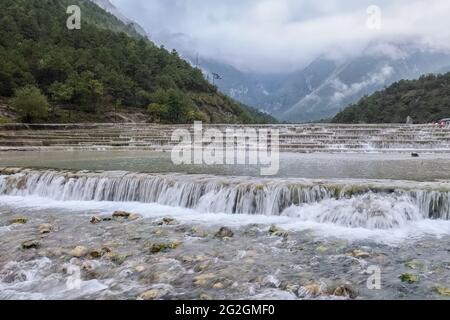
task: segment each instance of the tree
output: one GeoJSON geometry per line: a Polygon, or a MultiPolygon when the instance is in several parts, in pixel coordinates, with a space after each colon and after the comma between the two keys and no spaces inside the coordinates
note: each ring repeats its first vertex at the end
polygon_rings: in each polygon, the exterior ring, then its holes
{"type": "Polygon", "coordinates": [[[161,121],[166,119],[168,115],[168,108],[166,104],[151,103],[148,107],[148,112],[151,118],[151,121],[156,122],[161,122],[161,121]]]}
{"type": "Polygon", "coordinates": [[[54,102],[61,103],[68,103],[72,99],[73,93],[73,88],[65,84],[59,82],[55,82],[50,86],[49,91],[51,98],[54,102]]]}
{"type": "Polygon", "coordinates": [[[41,92],[39,89],[34,86],[28,86],[17,90],[14,98],[12,102],[12,106],[21,113],[22,117],[25,122],[33,122],[39,119],[46,118],[49,106],[47,99],[41,92]]]}

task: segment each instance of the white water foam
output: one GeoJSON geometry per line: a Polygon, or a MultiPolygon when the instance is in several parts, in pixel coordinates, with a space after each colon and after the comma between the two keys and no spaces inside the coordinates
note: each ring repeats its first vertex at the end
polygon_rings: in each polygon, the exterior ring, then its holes
{"type": "Polygon", "coordinates": [[[82,214],[86,215],[99,214],[109,215],[116,210],[122,210],[141,214],[146,218],[158,218],[166,216],[171,216],[184,223],[194,224],[198,223],[213,226],[220,226],[239,227],[251,224],[260,224],[268,226],[273,224],[290,231],[310,231],[313,236],[320,238],[337,237],[351,241],[364,240],[369,240],[390,245],[396,245],[405,240],[418,240],[425,236],[441,237],[450,235],[450,220],[413,219],[403,222],[400,227],[389,229],[378,229],[367,227],[354,227],[337,224],[332,221],[321,221],[320,217],[326,212],[333,211],[332,207],[340,207],[341,212],[349,212],[351,216],[353,208],[347,208],[346,205],[353,206],[356,201],[346,200],[330,200],[331,205],[325,202],[308,205],[301,207],[290,207],[282,216],[275,216],[216,213],[203,213],[196,210],[177,207],[172,207],[151,203],[129,202],[87,201],[61,201],[35,196],[0,196],[0,204],[25,211],[30,209],[30,212],[50,210],[64,214],[82,214]],[[311,219],[301,219],[302,212],[310,212],[311,219]],[[315,216],[320,218],[315,220],[315,216]]]}

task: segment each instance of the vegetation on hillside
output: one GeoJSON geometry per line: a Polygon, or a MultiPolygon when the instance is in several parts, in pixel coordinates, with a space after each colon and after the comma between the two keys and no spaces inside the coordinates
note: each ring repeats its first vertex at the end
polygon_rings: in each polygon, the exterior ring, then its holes
{"type": "Polygon", "coordinates": [[[332,121],[336,123],[406,123],[407,117],[411,117],[415,123],[428,123],[436,121],[443,118],[450,118],[450,73],[442,75],[425,75],[416,80],[402,80],[394,84],[382,91],[377,92],[370,96],[364,97],[357,103],[348,107],[339,113],[332,121]]]}
{"type": "Polygon", "coordinates": [[[111,108],[140,108],[144,110],[150,109],[150,116],[158,121],[174,123],[182,123],[193,120],[202,120],[208,122],[227,122],[246,123],[275,121],[272,118],[240,104],[217,92],[217,88],[205,80],[201,71],[179,57],[176,51],[169,52],[163,48],[156,47],[152,42],[138,34],[131,26],[127,26],[113,16],[87,0],[1,0],[0,5],[0,97],[11,98],[16,95],[25,87],[33,86],[39,89],[47,98],[52,107],[46,119],[35,117],[31,120],[61,121],[63,117],[56,111],[67,110],[69,115],[79,112],[97,114],[100,121],[102,113],[111,108]],[[68,30],[66,26],[67,15],[66,10],[68,6],[73,4],[80,5],[82,13],[81,30],[68,30]]]}

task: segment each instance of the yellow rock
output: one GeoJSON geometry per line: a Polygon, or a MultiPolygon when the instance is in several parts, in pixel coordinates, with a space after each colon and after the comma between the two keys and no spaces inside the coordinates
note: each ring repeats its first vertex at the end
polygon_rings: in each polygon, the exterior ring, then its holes
{"type": "Polygon", "coordinates": [[[355,250],[348,254],[349,255],[359,259],[360,258],[366,258],[370,257],[370,254],[361,250],[355,250]]]}
{"type": "Polygon", "coordinates": [[[53,226],[51,224],[47,224],[48,223],[44,224],[41,224],[38,228],[40,234],[45,234],[49,233],[53,230],[53,226]]]}
{"type": "Polygon", "coordinates": [[[72,251],[71,249],[70,254],[71,256],[79,258],[85,256],[88,252],[87,248],[83,246],[77,246],[72,251]]]}
{"type": "Polygon", "coordinates": [[[143,218],[143,216],[139,214],[132,213],[128,218],[128,220],[133,221],[138,220],[143,218]]]}
{"type": "Polygon", "coordinates": [[[143,266],[136,266],[135,269],[136,272],[140,273],[144,271],[145,271],[146,268],[143,266]]]}
{"type": "Polygon", "coordinates": [[[194,285],[197,286],[206,286],[211,280],[215,278],[215,275],[211,273],[205,273],[207,274],[200,275],[194,278],[194,285]]]}
{"type": "Polygon", "coordinates": [[[438,294],[445,296],[450,296],[450,290],[449,288],[441,287],[437,287],[436,290],[438,294]]]}
{"type": "Polygon", "coordinates": [[[9,219],[9,223],[10,225],[15,224],[26,224],[28,221],[28,219],[24,217],[16,217],[18,218],[14,218],[10,220],[9,219]]]}
{"type": "Polygon", "coordinates": [[[213,285],[213,289],[215,289],[219,290],[224,288],[224,285],[221,283],[219,282],[213,285]]]}
{"type": "Polygon", "coordinates": [[[149,290],[141,294],[139,297],[142,300],[154,300],[160,298],[161,294],[161,292],[157,289],[151,289],[153,290],[149,290]]]}

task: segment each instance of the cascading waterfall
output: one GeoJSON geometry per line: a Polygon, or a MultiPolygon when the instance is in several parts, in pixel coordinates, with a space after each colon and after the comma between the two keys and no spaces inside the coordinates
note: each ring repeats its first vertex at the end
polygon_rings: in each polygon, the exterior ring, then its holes
{"type": "Polygon", "coordinates": [[[18,169],[0,169],[0,194],[14,196],[39,196],[61,201],[106,201],[156,203],[164,205],[194,209],[200,212],[238,214],[281,215],[293,216],[303,220],[332,223],[353,227],[363,226],[370,228],[393,228],[406,222],[429,218],[436,219],[450,220],[450,183],[391,182],[387,181],[326,181],[295,179],[266,179],[173,174],[155,174],[120,172],[70,172],[66,171],[18,169]]]}

